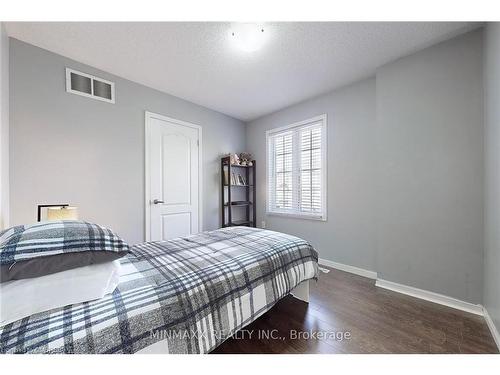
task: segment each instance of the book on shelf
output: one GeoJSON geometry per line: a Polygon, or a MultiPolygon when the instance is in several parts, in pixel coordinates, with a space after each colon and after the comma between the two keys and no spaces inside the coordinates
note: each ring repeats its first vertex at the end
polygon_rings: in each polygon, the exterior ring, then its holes
{"type": "Polygon", "coordinates": [[[246,180],[242,175],[238,174],[237,179],[238,177],[238,184],[241,185],[246,185],[246,180]]]}

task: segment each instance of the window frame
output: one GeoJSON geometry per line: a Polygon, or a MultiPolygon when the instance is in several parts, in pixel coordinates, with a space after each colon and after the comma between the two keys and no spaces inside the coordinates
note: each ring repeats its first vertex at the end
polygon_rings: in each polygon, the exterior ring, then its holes
{"type": "MultiPolygon", "coordinates": [[[[266,216],[277,216],[304,219],[322,221],[327,221],[327,143],[327,115],[324,114],[307,119],[292,124],[271,129],[266,131],[266,216]],[[292,211],[272,209],[271,204],[270,178],[271,160],[271,139],[280,133],[284,133],[290,131],[296,131],[302,128],[305,128],[321,121],[321,213],[311,213],[299,212],[295,209],[292,211]]],[[[293,162],[301,156],[294,154],[300,152],[297,144],[294,144],[292,154],[292,168],[294,171],[293,162]]],[[[291,190],[293,199],[292,206],[297,204],[298,187],[291,190]]]]}

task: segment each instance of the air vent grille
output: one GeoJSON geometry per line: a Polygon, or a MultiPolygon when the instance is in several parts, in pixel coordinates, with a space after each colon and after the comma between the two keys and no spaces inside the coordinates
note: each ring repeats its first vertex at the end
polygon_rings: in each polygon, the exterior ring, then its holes
{"type": "Polygon", "coordinates": [[[115,96],[114,83],[95,76],[68,68],[66,68],[66,90],[67,92],[83,96],[111,103],[115,103],[115,96]]]}

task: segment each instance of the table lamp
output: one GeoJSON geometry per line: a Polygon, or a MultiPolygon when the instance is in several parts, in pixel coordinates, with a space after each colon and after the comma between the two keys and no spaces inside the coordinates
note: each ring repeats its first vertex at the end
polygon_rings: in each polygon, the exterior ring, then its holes
{"type": "Polygon", "coordinates": [[[49,207],[47,213],[47,218],[49,221],[62,220],[78,220],[78,208],[76,207],[67,206],[64,206],[60,207],[49,207]]]}
{"type": "Polygon", "coordinates": [[[47,220],[51,221],[60,220],[78,220],[78,207],[69,206],[69,204],[52,204],[48,205],[38,205],[37,221],[41,221],[41,208],[47,208],[47,220]]]}

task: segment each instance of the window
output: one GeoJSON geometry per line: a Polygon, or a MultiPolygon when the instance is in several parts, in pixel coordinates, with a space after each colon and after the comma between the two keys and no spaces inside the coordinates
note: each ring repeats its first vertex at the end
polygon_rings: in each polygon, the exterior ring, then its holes
{"type": "Polygon", "coordinates": [[[66,91],[75,94],[111,103],[115,103],[114,87],[114,83],[91,75],[68,68],[66,68],[66,91]]]}
{"type": "Polygon", "coordinates": [[[267,185],[268,190],[267,213],[274,214],[322,220],[326,220],[326,114],[302,122],[281,128],[267,131],[267,185]]]}

